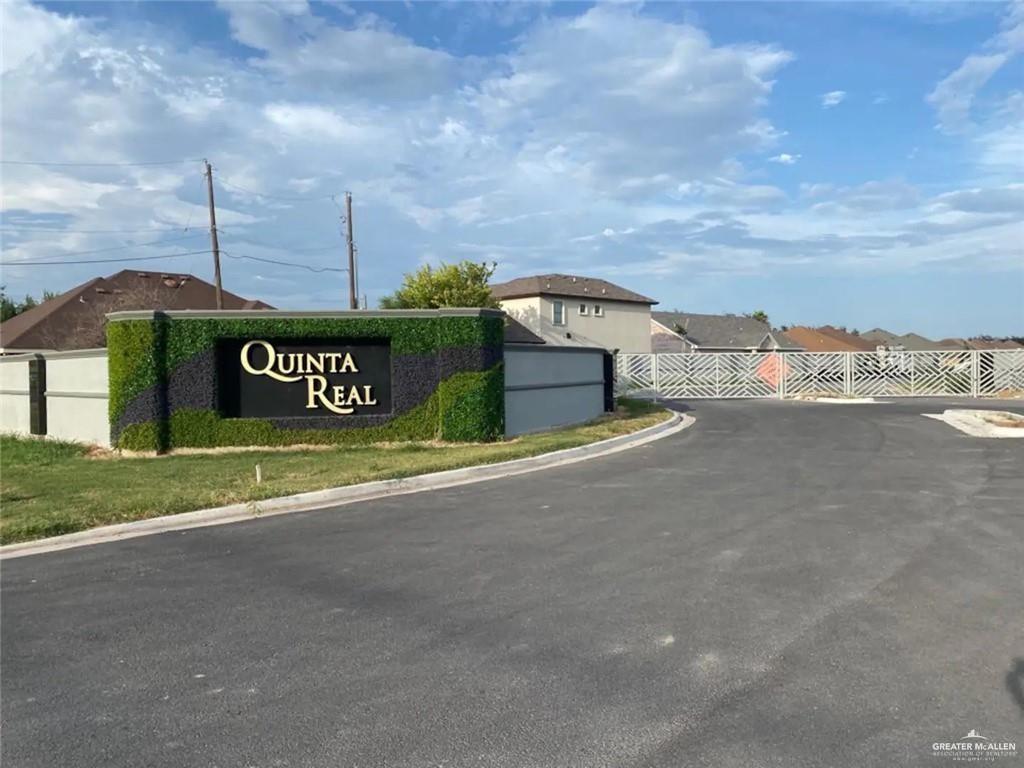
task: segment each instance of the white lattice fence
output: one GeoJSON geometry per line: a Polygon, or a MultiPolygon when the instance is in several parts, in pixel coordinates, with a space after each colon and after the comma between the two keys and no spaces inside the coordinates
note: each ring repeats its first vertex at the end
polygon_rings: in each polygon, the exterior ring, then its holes
{"type": "Polygon", "coordinates": [[[666,397],[711,398],[718,397],[717,379],[718,355],[702,355],[669,353],[656,356],[658,392],[666,397]]]}
{"type": "Polygon", "coordinates": [[[821,353],[783,353],[783,380],[782,395],[787,396],[829,394],[846,394],[849,390],[849,374],[847,353],[837,352],[825,352],[821,353]]]}
{"type": "Polygon", "coordinates": [[[971,395],[974,390],[975,375],[973,353],[969,351],[938,352],[910,352],[910,395],[924,396],[933,395],[971,395]]]}
{"type": "Polygon", "coordinates": [[[720,359],[718,381],[720,397],[740,398],[757,397],[771,397],[777,393],[778,381],[777,355],[770,353],[723,353],[718,355],[720,359]]]}
{"type": "Polygon", "coordinates": [[[846,395],[863,397],[942,396],[1024,396],[1024,350],[967,351],[963,350],[929,351],[742,353],[694,353],[622,354],[617,357],[618,391],[656,394],[670,398],[745,398],[790,397],[805,395],[846,395]]]}
{"type": "Polygon", "coordinates": [[[981,395],[996,396],[1017,396],[1024,395],[1024,350],[982,352],[977,353],[976,373],[978,385],[977,393],[981,395]]]}
{"type": "Polygon", "coordinates": [[[649,354],[619,354],[616,358],[616,391],[621,394],[655,392],[653,372],[656,356],[649,354]]]}
{"type": "Polygon", "coordinates": [[[879,396],[892,396],[910,393],[911,377],[911,361],[908,352],[889,352],[859,352],[851,354],[851,394],[862,397],[879,396]]]}

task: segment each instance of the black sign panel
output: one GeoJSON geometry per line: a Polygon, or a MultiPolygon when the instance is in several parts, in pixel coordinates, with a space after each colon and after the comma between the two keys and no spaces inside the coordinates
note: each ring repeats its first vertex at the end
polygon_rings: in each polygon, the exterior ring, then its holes
{"type": "Polygon", "coordinates": [[[385,340],[339,342],[335,340],[253,339],[249,340],[224,340],[217,346],[219,409],[224,417],[311,417],[336,416],[340,418],[362,414],[386,414],[391,412],[391,357],[389,341],[385,340]]]}

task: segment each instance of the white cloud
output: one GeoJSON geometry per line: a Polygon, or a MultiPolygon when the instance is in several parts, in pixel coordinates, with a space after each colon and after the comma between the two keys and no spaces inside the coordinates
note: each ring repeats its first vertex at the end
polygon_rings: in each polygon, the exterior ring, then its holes
{"type": "Polygon", "coordinates": [[[834,90],[821,95],[821,101],[822,107],[828,109],[836,106],[843,102],[846,99],[847,93],[841,90],[834,90]]]}
{"type": "Polygon", "coordinates": [[[32,59],[44,66],[51,51],[69,43],[84,25],[76,19],[49,12],[26,2],[2,2],[0,6],[0,27],[7,30],[17,30],[17,34],[3,34],[3,51],[0,57],[0,74],[14,71],[32,59]]]}
{"type": "Polygon", "coordinates": [[[985,172],[998,178],[1019,179],[1024,173],[1024,92],[1014,92],[988,117],[980,128],[972,137],[972,146],[976,149],[978,166],[985,172]]]}
{"type": "Polygon", "coordinates": [[[295,82],[321,89],[345,89],[350,96],[356,95],[374,99],[423,98],[453,83],[457,72],[457,61],[445,52],[419,46],[392,31],[373,14],[361,14],[350,29],[335,25],[316,15],[306,2],[265,4],[249,2],[221,2],[220,6],[228,15],[233,38],[261,53],[252,59],[253,65],[295,82]]]}
{"type": "Polygon", "coordinates": [[[937,83],[927,97],[927,101],[936,109],[940,129],[948,133],[959,133],[971,128],[973,123],[971,114],[976,95],[1000,69],[1024,50],[1024,2],[1018,1],[1010,5],[1001,25],[1001,31],[986,42],[984,53],[972,53],[965,58],[959,67],[937,83]]]}
{"type": "Polygon", "coordinates": [[[987,55],[972,55],[967,57],[958,69],[938,83],[927,99],[937,110],[940,125],[947,131],[958,131],[970,124],[970,110],[976,92],[1005,64],[1009,57],[1006,52],[987,55]]]}
{"type": "Polygon", "coordinates": [[[669,189],[685,179],[718,172],[737,153],[770,146],[778,134],[759,112],[772,90],[772,78],[792,55],[772,46],[716,46],[699,28],[642,17],[635,9],[600,4],[578,17],[552,20],[534,26],[508,61],[507,71],[487,78],[472,90],[471,105],[480,113],[485,131],[527,137],[518,157],[534,171],[549,164],[551,150],[558,150],[559,173],[572,177],[578,184],[631,196],[669,189]]]}
{"type": "MultiPolygon", "coordinates": [[[[456,56],[415,44],[357,6],[355,15],[331,21],[305,4],[226,4],[233,37],[252,51],[240,58],[191,45],[153,26],[103,26],[24,4],[4,3],[5,37],[31,39],[3,81],[3,127],[5,157],[112,162],[211,157],[216,177],[253,191],[217,187],[218,221],[225,251],[337,267],[342,247],[337,209],[327,196],[353,190],[363,289],[372,296],[392,290],[400,275],[427,253],[433,261],[467,257],[499,260],[499,276],[557,269],[612,275],[658,276],[752,274],[760,270],[873,270],[904,273],[922,264],[963,265],[980,270],[1006,264],[1019,245],[1007,221],[1021,191],[1012,185],[971,183],[929,195],[903,179],[844,185],[808,180],[793,197],[744,166],[746,156],[792,166],[802,157],[776,148],[784,132],[765,117],[776,77],[784,77],[791,54],[771,44],[716,44],[702,29],[648,17],[635,8],[601,4],[577,16],[540,17],[517,36],[507,54],[483,59],[456,56]]],[[[202,233],[206,196],[197,162],[168,166],[113,168],[4,168],[6,214],[81,230],[171,226],[202,233]]],[[[231,260],[224,264],[228,288],[278,304],[327,306],[343,297],[342,276],[311,276],[261,265],[260,277],[231,260]]],[[[123,235],[26,233],[4,239],[11,258],[37,258],[132,243],[123,235]]],[[[970,140],[981,156],[1005,169],[1021,146],[1021,133],[1009,128],[1019,105],[1010,99],[1002,116],[970,140]]],[[[105,269],[86,265],[48,274],[11,270],[4,274],[12,291],[66,288],[105,269]]],[[[209,259],[201,255],[171,264],[209,277],[209,259]]]]}
{"type": "Polygon", "coordinates": [[[332,109],[316,105],[283,103],[274,103],[264,106],[263,113],[268,121],[279,130],[283,135],[305,141],[318,141],[323,140],[353,142],[360,142],[372,137],[374,129],[370,126],[358,126],[332,109]]]}

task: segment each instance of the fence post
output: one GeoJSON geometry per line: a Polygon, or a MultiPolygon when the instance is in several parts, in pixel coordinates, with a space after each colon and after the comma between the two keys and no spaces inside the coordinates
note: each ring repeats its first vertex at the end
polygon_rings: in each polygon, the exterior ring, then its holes
{"type": "Polygon", "coordinates": [[[844,352],[844,395],[852,395],[852,391],[853,387],[852,382],[853,358],[853,352],[844,352]]]}
{"type": "Polygon", "coordinates": [[[658,364],[658,355],[655,353],[651,353],[651,367],[652,385],[656,396],[660,394],[660,388],[658,364]]]}
{"type": "Polygon", "coordinates": [[[37,353],[28,363],[28,370],[29,380],[28,384],[30,417],[30,433],[34,435],[47,435],[46,371],[46,360],[42,355],[37,353]]]}
{"type": "Polygon", "coordinates": [[[979,397],[981,385],[980,378],[980,360],[978,350],[970,351],[970,365],[971,387],[971,393],[972,397],[979,397]]]}
{"type": "Polygon", "coordinates": [[[787,353],[781,352],[776,352],[777,358],[777,367],[776,374],[777,378],[776,387],[776,397],[783,400],[785,393],[785,380],[787,368],[786,357],[787,353]]]}

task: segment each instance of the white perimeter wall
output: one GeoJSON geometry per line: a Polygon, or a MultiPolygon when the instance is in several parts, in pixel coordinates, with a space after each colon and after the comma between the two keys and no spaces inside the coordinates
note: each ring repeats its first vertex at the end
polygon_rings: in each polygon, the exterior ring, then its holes
{"type": "Polygon", "coordinates": [[[506,436],[513,436],[591,420],[601,415],[604,409],[603,350],[587,348],[507,344],[504,349],[505,371],[505,400],[506,436]]]}
{"type": "MultiPolygon", "coordinates": [[[[105,349],[42,353],[46,363],[47,437],[108,446],[109,442],[107,353],[105,349]]],[[[0,358],[0,429],[6,432],[29,434],[28,361],[32,356],[13,356],[0,358]]]]}
{"type": "Polygon", "coordinates": [[[7,433],[30,434],[29,364],[30,356],[18,356],[0,357],[0,431],[7,433]]]}

